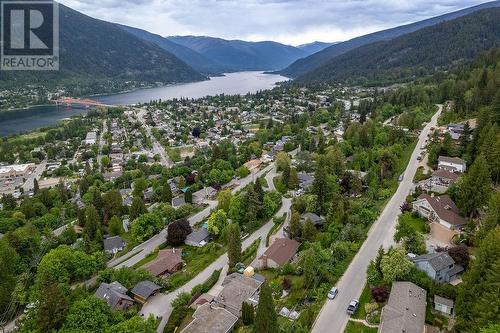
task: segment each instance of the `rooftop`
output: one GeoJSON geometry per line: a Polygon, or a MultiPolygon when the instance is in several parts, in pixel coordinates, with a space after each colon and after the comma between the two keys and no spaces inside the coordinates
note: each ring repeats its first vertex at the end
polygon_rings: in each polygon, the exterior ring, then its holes
{"type": "Polygon", "coordinates": [[[193,319],[180,333],[226,333],[230,331],[238,320],[238,317],[234,315],[230,312],[223,308],[217,307],[210,303],[205,303],[197,308],[193,315],[193,319]]]}
{"type": "Polygon", "coordinates": [[[286,238],[277,238],[273,243],[264,253],[260,258],[267,258],[272,260],[279,265],[283,265],[290,261],[295,254],[297,250],[300,245],[297,241],[286,238]]]}
{"type": "Polygon", "coordinates": [[[378,333],[420,333],[424,332],[426,301],[426,291],[411,282],[394,282],[392,286],[391,293],[387,305],[383,308],[378,333]]]}

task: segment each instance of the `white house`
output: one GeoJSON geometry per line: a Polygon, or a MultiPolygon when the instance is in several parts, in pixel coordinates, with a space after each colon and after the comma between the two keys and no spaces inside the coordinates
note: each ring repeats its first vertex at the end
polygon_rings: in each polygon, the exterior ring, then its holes
{"type": "Polygon", "coordinates": [[[434,309],[447,315],[453,315],[454,309],[454,301],[437,295],[436,295],[434,297],[434,309]]]}
{"type": "Polygon", "coordinates": [[[88,145],[94,145],[96,143],[97,139],[97,133],[93,131],[92,132],[88,132],[85,139],[85,144],[88,145]]]}
{"type": "Polygon", "coordinates": [[[459,209],[448,195],[435,196],[426,194],[421,194],[412,204],[414,210],[421,216],[426,218],[432,222],[438,223],[446,228],[450,230],[459,230],[466,225],[467,221],[459,215],[459,209]]]}
{"type": "Polygon", "coordinates": [[[438,161],[438,169],[441,169],[446,170],[452,172],[457,172],[462,173],[466,171],[466,163],[463,159],[455,157],[439,156],[438,161]]]}

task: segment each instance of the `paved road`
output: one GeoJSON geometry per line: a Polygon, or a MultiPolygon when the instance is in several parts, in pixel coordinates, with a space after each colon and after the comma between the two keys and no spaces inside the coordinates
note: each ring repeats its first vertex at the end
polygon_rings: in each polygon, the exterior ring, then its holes
{"type": "MultiPolygon", "coordinates": [[[[181,292],[189,292],[196,286],[206,281],[211,275],[213,271],[221,269],[228,263],[228,259],[227,254],[224,254],[195,277],[184,285],[176,290],[166,294],[159,294],[150,299],[143,307],[139,313],[142,316],[147,317],[152,314],[156,317],[163,317],[157,331],[159,333],[163,332],[165,326],[172,311],[171,303],[181,292]]],[[[248,237],[242,242],[242,250],[247,248],[256,240],[260,238],[265,240],[266,236],[273,226],[273,219],[270,219],[266,224],[248,237]]],[[[289,211],[291,206],[291,199],[284,199],[282,206],[276,214],[275,216],[280,216],[289,211]]]]}
{"type": "Polygon", "coordinates": [[[151,133],[151,129],[150,128],[146,123],[144,117],[147,111],[144,109],[135,109],[138,111],[137,116],[138,120],[142,123],[147,133],[149,138],[151,138],[153,146],[153,154],[158,154],[160,157],[161,164],[166,167],[172,167],[174,164],[170,159],[164,148],[156,139],[151,133]]]}
{"type": "Polygon", "coordinates": [[[327,300],[316,320],[312,330],[313,333],[324,333],[328,332],[337,333],[343,332],[349,318],[346,313],[346,309],[348,304],[352,298],[359,298],[366,281],[366,270],[371,260],[375,258],[379,247],[383,246],[386,248],[393,244],[393,237],[397,219],[400,213],[399,207],[404,201],[412,186],[412,181],[418,165],[417,157],[420,153],[420,147],[426,139],[431,127],[435,126],[439,115],[443,107],[439,105],[439,110],[432,118],[431,122],[425,126],[420,135],[419,140],[409,162],[404,174],[404,178],[393,197],[391,198],[378,219],[372,226],[369,232],[366,240],[337,285],[339,292],[338,296],[333,300],[327,300]]]}
{"type": "Polygon", "coordinates": [[[46,159],[41,162],[41,163],[37,165],[35,170],[30,174],[22,186],[23,190],[26,194],[34,189],[34,179],[40,179],[40,178],[46,167],[47,163],[47,159],[46,159]]]}

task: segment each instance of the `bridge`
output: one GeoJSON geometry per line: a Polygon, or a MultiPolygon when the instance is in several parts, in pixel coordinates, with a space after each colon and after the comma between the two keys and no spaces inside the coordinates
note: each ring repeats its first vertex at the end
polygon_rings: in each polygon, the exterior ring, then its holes
{"type": "Polygon", "coordinates": [[[95,106],[110,106],[97,101],[90,99],[85,99],[69,97],[61,97],[53,101],[58,105],[62,104],[63,105],[69,105],[67,106],[76,105],[82,105],[86,107],[95,106]]]}

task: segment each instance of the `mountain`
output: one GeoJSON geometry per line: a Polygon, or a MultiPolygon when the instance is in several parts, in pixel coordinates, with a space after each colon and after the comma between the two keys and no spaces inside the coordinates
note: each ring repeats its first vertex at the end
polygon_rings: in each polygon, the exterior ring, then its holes
{"type": "Polygon", "coordinates": [[[388,41],[381,41],[362,46],[338,56],[321,66],[299,77],[296,81],[304,83],[332,81],[349,81],[353,83],[379,83],[384,84],[416,77],[433,73],[437,69],[446,69],[455,64],[469,60],[490,49],[500,47],[500,8],[491,8],[478,11],[468,15],[419,30],[388,41]]]}
{"type": "Polygon", "coordinates": [[[45,85],[50,85],[61,81],[77,83],[85,81],[90,85],[100,80],[105,80],[172,83],[177,82],[189,82],[202,80],[206,78],[172,54],[152,43],[142,40],[111,23],[92,18],[60,4],[59,6],[60,70],[56,72],[4,72],[0,80],[7,84],[21,83],[41,83],[45,85]]]}
{"type": "Polygon", "coordinates": [[[302,59],[299,59],[288,67],[280,71],[281,74],[290,77],[297,77],[315,69],[326,63],[335,57],[354,49],[360,46],[379,41],[389,40],[418,30],[430,26],[446,21],[458,18],[486,8],[500,7],[500,0],[497,0],[443,15],[406,25],[369,34],[336,44],[302,59]]]}
{"type": "Polygon", "coordinates": [[[296,47],[310,54],[312,54],[320,51],[326,48],[338,43],[338,42],[333,43],[329,43],[317,41],[315,41],[310,43],[304,44],[303,44],[296,47]]]}
{"type": "Polygon", "coordinates": [[[186,46],[172,42],[167,38],[149,32],[144,30],[123,25],[116,25],[141,39],[154,43],[163,49],[171,53],[189,65],[197,71],[206,74],[220,74],[230,69],[224,67],[224,65],[218,64],[186,46]]]}
{"type": "Polygon", "coordinates": [[[226,40],[218,38],[201,36],[172,36],[167,38],[173,42],[189,48],[199,53],[210,60],[228,68],[233,71],[256,70],[274,70],[286,67],[293,62],[298,59],[308,55],[308,53],[300,49],[291,46],[269,41],[255,42],[250,42],[238,40],[226,40]]]}

